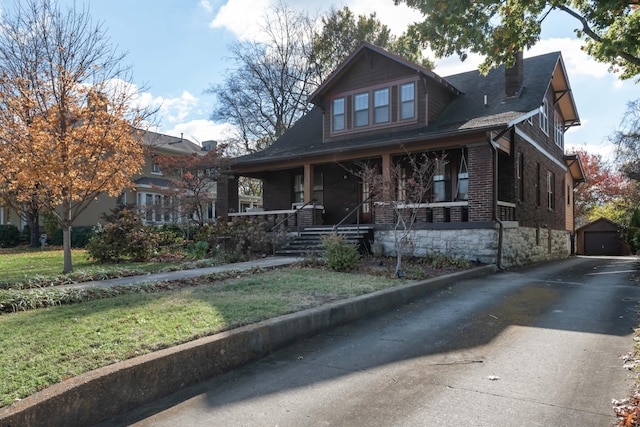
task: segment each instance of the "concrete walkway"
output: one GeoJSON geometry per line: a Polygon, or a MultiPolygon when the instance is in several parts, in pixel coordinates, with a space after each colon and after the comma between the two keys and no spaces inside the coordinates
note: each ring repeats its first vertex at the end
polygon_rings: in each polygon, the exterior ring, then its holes
{"type": "Polygon", "coordinates": [[[133,285],[152,282],[165,281],[171,281],[191,278],[205,276],[212,274],[230,271],[244,271],[256,268],[266,269],[287,266],[301,260],[303,258],[293,257],[267,257],[249,261],[202,268],[154,273],[143,275],[125,277],[96,281],[83,282],[56,287],[59,289],[72,288],[78,289],[89,288],[100,288],[133,285]]]}

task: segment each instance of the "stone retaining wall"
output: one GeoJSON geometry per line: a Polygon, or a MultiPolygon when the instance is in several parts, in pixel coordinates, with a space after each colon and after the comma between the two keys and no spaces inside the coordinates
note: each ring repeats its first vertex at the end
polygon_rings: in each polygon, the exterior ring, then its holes
{"type": "MultiPolygon", "coordinates": [[[[480,262],[487,264],[495,264],[497,260],[499,229],[497,223],[494,227],[462,229],[431,229],[411,230],[406,241],[401,244],[403,254],[409,256],[423,257],[436,254],[443,254],[454,258],[480,262]]],[[[554,230],[538,228],[519,227],[517,222],[505,222],[503,232],[502,267],[506,268],[547,261],[566,258],[570,255],[570,237],[568,232],[561,230],[554,230]]],[[[391,256],[396,254],[394,230],[375,230],[375,243],[382,247],[382,252],[386,255],[391,256]]]]}

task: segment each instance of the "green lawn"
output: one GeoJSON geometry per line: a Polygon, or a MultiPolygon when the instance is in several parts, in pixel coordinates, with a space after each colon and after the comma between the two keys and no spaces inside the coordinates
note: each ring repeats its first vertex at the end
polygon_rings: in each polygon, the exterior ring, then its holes
{"type": "MultiPolygon", "coordinates": [[[[0,252],[0,284],[7,284],[45,278],[54,278],[62,276],[63,262],[63,250],[55,248],[36,249],[24,248],[9,250],[5,249],[0,252]]],[[[72,256],[74,271],[73,278],[81,277],[85,273],[90,274],[98,272],[105,274],[110,273],[117,276],[119,271],[126,270],[134,270],[143,272],[152,272],[170,268],[179,268],[179,263],[154,262],[115,264],[100,264],[90,261],[86,251],[82,249],[73,249],[72,256]]]]}
{"type": "Polygon", "coordinates": [[[315,306],[331,301],[371,292],[400,284],[396,280],[384,277],[331,272],[318,269],[281,269],[274,271],[251,274],[217,283],[213,282],[185,286],[163,292],[127,294],[78,304],[0,315],[0,407],[65,379],[108,364],[226,330],[315,306]]]}

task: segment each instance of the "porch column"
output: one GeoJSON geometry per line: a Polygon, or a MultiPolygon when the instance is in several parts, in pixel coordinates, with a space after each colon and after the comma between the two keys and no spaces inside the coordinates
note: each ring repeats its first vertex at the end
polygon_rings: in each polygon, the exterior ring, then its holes
{"type": "Polygon", "coordinates": [[[393,181],[391,176],[392,162],[392,158],[391,154],[382,154],[382,180],[383,184],[382,189],[382,200],[392,200],[394,190],[393,185],[393,181]]]}
{"type": "Polygon", "coordinates": [[[314,166],[311,164],[304,164],[304,202],[306,203],[310,202],[313,198],[314,170],[314,166]]]}
{"type": "Polygon", "coordinates": [[[224,221],[228,221],[228,214],[237,211],[239,205],[238,186],[238,179],[234,176],[222,176],[216,183],[217,194],[216,195],[216,215],[224,221]]]}

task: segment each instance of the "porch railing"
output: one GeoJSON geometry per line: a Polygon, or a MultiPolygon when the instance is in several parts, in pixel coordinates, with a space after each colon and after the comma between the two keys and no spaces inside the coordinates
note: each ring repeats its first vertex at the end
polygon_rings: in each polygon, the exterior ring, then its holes
{"type": "Polygon", "coordinates": [[[364,204],[369,202],[373,198],[370,195],[354,208],[349,211],[338,223],[333,226],[333,230],[334,232],[350,217],[356,212],[356,227],[359,232],[360,220],[360,209],[364,204]]]}

